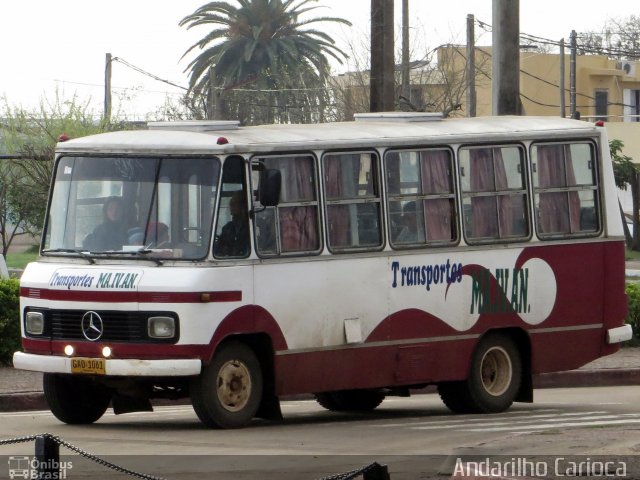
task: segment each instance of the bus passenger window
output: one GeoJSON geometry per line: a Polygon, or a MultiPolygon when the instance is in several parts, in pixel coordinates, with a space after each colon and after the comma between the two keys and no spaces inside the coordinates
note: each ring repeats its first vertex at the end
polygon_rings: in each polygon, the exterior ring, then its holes
{"type": "Polygon", "coordinates": [[[516,146],[504,146],[500,147],[483,147],[463,148],[460,152],[460,174],[463,198],[463,223],[466,240],[470,243],[479,243],[499,241],[514,241],[527,238],[530,232],[527,211],[527,200],[524,161],[524,155],[522,149],[516,146]]]}
{"type": "Polygon", "coordinates": [[[377,156],[373,153],[365,152],[330,153],[323,157],[324,177],[324,187],[327,206],[327,226],[329,246],[331,250],[362,249],[375,249],[382,245],[380,196],[378,182],[377,156]]]}
{"type": "Polygon", "coordinates": [[[385,156],[385,168],[389,198],[389,217],[391,245],[395,248],[402,248],[455,242],[458,238],[455,217],[455,198],[452,177],[453,168],[451,151],[444,149],[430,149],[415,151],[389,151],[385,156]]]}
{"type": "MultiPolygon", "coordinates": [[[[266,168],[279,170],[282,178],[282,187],[278,206],[264,209],[259,203],[257,198],[254,198],[255,218],[255,231],[258,254],[262,256],[269,256],[285,254],[318,253],[320,249],[319,220],[316,182],[315,163],[314,158],[309,155],[298,155],[296,156],[281,156],[265,157],[254,159],[263,162],[266,168]]],[[[255,193],[259,188],[259,178],[256,174],[252,179],[255,193]]]]}
{"type": "Polygon", "coordinates": [[[532,149],[532,157],[537,227],[540,238],[595,234],[600,230],[597,203],[597,181],[593,148],[590,143],[555,144],[537,144],[532,149]]]}

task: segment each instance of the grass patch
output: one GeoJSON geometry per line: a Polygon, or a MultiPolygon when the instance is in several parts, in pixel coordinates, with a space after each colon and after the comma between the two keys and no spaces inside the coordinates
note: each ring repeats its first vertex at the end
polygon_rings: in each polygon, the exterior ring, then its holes
{"type": "Polygon", "coordinates": [[[38,246],[34,246],[29,249],[23,252],[11,252],[6,255],[6,263],[8,268],[24,269],[26,265],[30,262],[34,261],[38,256],[38,246]]]}
{"type": "Polygon", "coordinates": [[[640,251],[631,250],[626,248],[625,253],[625,260],[635,260],[640,261],[640,251]]]}

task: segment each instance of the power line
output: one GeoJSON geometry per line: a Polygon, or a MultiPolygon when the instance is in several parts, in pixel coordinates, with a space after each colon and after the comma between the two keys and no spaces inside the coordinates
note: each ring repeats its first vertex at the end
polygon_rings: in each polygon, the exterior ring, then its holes
{"type": "MultiPolygon", "coordinates": [[[[609,48],[590,48],[578,46],[579,50],[597,54],[604,52],[609,52],[610,56],[615,56],[610,52],[624,53],[628,56],[636,57],[640,56],[638,52],[629,53],[628,51],[609,48]]],[[[556,46],[560,46],[560,42],[545,38],[521,32],[520,37],[526,40],[529,39],[538,43],[556,46]]],[[[544,83],[548,84],[557,88],[561,88],[560,85],[537,76],[520,68],[521,73],[544,83]]],[[[541,106],[552,107],[560,107],[560,105],[551,105],[536,101],[521,93],[521,96],[532,102],[541,106]]],[[[478,26],[488,32],[492,32],[492,26],[477,19],[478,26]]],[[[607,105],[630,107],[636,106],[618,102],[608,102],[607,105]]],[[[595,102],[595,98],[587,94],[577,93],[577,95],[584,97],[595,102]]],[[[591,108],[593,105],[576,106],[576,108],[591,108]]],[[[484,52],[490,57],[492,57],[492,53],[484,52]]],[[[483,74],[490,78],[484,71],[483,74]]],[[[564,88],[567,92],[569,89],[564,88]]]]}
{"type": "Polygon", "coordinates": [[[151,78],[157,81],[188,91],[188,88],[171,81],[164,79],[141,68],[136,66],[125,60],[119,57],[113,57],[111,62],[115,61],[119,62],[135,71],[151,78]]]}
{"type": "MultiPolygon", "coordinates": [[[[115,86],[111,88],[115,90],[130,91],[137,91],[149,93],[158,93],[170,95],[182,95],[181,93],[175,92],[157,90],[139,89],[136,87],[125,87],[115,86]]],[[[64,84],[79,85],[92,87],[103,88],[105,84],[98,84],[86,82],[80,82],[54,78],[53,81],[55,82],[59,82],[64,84]]]]}

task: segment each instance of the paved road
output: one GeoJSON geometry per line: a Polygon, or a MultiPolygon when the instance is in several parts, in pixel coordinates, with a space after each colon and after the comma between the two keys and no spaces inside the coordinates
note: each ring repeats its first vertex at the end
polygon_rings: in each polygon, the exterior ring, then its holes
{"type": "MultiPolygon", "coordinates": [[[[456,416],[449,413],[436,395],[417,395],[412,398],[388,398],[379,409],[368,415],[343,415],[325,411],[312,401],[284,402],[285,421],[281,423],[257,421],[249,428],[231,431],[207,430],[199,422],[189,406],[162,407],[153,413],[136,413],[117,417],[109,413],[95,425],[79,427],[60,424],[47,412],[14,412],[0,413],[1,436],[8,437],[50,432],[82,448],[138,470],[168,478],[197,478],[198,473],[215,471],[221,474],[214,478],[320,478],[329,473],[337,473],[375,461],[388,464],[397,473],[390,478],[430,478],[448,456],[457,452],[488,452],[509,455],[630,455],[640,453],[640,386],[623,387],[556,389],[537,390],[534,405],[519,404],[504,414],[477,416],[456,416]]],[[[0,446],[0,455],[33,455],[33,444],[0,446]]],[[[88,470],[101,468],[79,460],[88,470]]]]}

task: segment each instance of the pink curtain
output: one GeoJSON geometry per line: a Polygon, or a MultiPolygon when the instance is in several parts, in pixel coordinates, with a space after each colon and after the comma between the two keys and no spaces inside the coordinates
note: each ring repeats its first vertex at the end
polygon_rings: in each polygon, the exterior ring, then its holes
{"type": "Polygon", "coordinates": [[[282,252],[309,251],[315,250],[319,248],[317,232],[317,216],[316,207],[310,206],[302,207],[282,207],[279,212],[280,216],[282,241],[281,239],[282,252]]]}
{"type": "MultiPolygon", "coordinates": [[[[475,196],[471,198],[472,214],[472,237],[479,238],[498,238],[512,236],[517,218],[513,203],[513,197],[509,195],[493,195],[489,196],[475,196]]],[[[470,149],[470,180],[471,190],[475,192],[500,192],[508,189],[508,182],[501,150],[497,148],[470,149]]]]}
{"type": "MultiPolygon", "coordinates": [[[[471,198],[472,224],[472,237],[479,238],[496,238],[498,235],[498,228],[496,202],[494,196],[479,197],[475,196],[471,198]]],[[[469,151],[470,155],[470,182],[471,190],[475,192],[484,192],[495,191],[496,186],[495,182],[494,165],[491,148],[473,149],[469,151]]]]}
{"type": "MultiPolygon", "coordinates": [[[[348,246],[349,242],[349,236],[350,224],[347,205],[331,205],[327,207],[327,214],[329,242],[331,246],[341,247],[348,246]]],[[[329,155],[324,158],[326,196],[328,200],[342,198],[344,194],[342,186],[342,170],[339,156],[333,156],[329,155]]]]}
{"type": "Polygon", "coordinates": [[[283,178],[284,182],[282,204],[278,209],[280,221],[281,241],[282,252],[308,251],[316,250],[319,246],[317,227],[317,206],[286,206],[286,202],[311,201],[315,200],[313,161],[311,157],[282,158],[277,168],[284,170],[283,178]]]}
{"type": "MultiPolygon", "coordinates": [[[[449,151],[444,150],[420,151],[421,186],[423,194],[451,193],[451,164],[449,151]]],[[[453,223],[452,204],[450,199],[443,198],[424,200],[424,220],[426,227],[426,237],[428,241],[447,240],[452,240],[453,236],[452,221],[453,223]]]]}
{"type": "MultiPolygon", "coordinates": [[[[580,231],[580,200],[577,192],[547,192],[539,194],[539,225],[541,233],[570,233],[580,231]]],[[[545,145],[537,147],[538,188],[559,188],[576,185],[576,181],[570,154],[568,147],[565,152],[565,145],[545,145]]]]}

